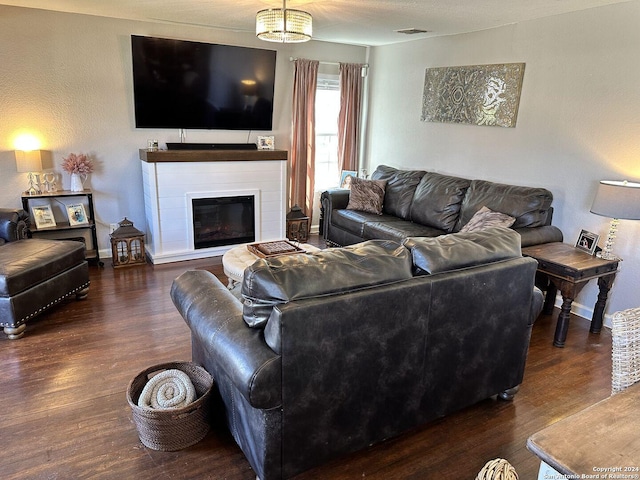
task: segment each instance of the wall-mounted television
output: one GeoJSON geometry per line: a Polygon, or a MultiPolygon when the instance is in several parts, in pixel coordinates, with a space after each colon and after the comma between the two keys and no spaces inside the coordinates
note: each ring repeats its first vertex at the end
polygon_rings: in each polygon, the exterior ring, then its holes
{"type": "Polygon", "coordinates": [[[220,129],[233,130],[272,130],[276,51],[261,49],[132,35],[131,40],[132,50],[135,123],[138,128],[220,129]]]}

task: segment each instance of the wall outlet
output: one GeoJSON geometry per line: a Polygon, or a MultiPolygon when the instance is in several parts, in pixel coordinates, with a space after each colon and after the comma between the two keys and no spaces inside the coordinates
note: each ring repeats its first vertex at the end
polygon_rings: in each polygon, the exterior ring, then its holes
{"type": "Polygon", "coordinates": [[[110,229],[109,233],[111,234],[112,233],[118,228],[119,228],[119,224],[117,223],[111,223],[110,225],[110,229]]]}

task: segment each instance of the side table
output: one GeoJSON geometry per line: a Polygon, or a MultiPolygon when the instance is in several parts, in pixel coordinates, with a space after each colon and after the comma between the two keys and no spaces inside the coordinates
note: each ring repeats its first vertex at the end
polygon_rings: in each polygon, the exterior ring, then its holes
{"type": "Polygon", "coordinates": [[[573,415],[559,421],[530,436],[526,447],[560,475],[550,474],[541,478],[638,478],[640,471],[638,452],[638,430],[640,426],[640,384],[636,384],[623,391],[607,398],[573,415]],[[599,472],[614,472],[610,476],[599,472]]]}
{"type": "Polygon", "coordinates": [[[597,333],[601,331],[608,292],[612,287],[618,267],[619,260],[607,260],[593,256],[568,244],[555,242],[522,248],[522,254],[538,260],[538,271],[548,278],[549,284],[545,299],[544,313],[548,314],[552,312],[557,291],[561,292],[563,302],[558,316],[553,345],[557,347],[564,347],[570,320],[571,303],[585,285],[592,279],[597,279],[599,288],[599,295],[595,305],[590,328],[590,333],[597,333]]]}

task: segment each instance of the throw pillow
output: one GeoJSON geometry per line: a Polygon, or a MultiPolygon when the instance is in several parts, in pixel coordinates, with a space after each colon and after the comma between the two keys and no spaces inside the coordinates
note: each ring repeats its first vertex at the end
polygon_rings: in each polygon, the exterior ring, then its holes
{"type": "Polygon", "coordinates": [[[484,206],[479,210],[478,210],[466,225],[464,225],[460,232],[470,232],[482,230],[491,227],[503,227],[508,228],[512,226],[516,219],[508,215],[499,212],[495,212],[484,206]]]}
{"type": "Polygon", "coordinates": [[[386,184],[387,182],[383,180],[368,180],[352,177],[351,180],[349,201],[347,207],[347,209],[372,213],[382,215],[382,210],[386,184]]]}

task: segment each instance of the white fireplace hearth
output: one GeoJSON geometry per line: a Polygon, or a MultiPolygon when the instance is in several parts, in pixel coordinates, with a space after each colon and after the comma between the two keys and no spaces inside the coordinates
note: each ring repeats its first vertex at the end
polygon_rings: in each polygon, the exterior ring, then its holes
{"type": "Polygon", "coordinates": [[[152,263],[159,264],[221,255],[235,245],[229,245],[205,248],[194,248],[192,198],[215,198],[248,195],[254,195],[255,241],[266,241],[284,238],[286,219],[286,185],[287,151],[223,150],[193,151],[184,150],[147,152],[141,149],[140,154],[142,168],[146,223],[146,251],[152,263]]]}

